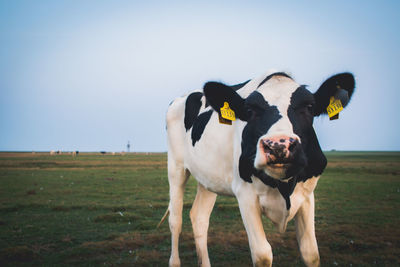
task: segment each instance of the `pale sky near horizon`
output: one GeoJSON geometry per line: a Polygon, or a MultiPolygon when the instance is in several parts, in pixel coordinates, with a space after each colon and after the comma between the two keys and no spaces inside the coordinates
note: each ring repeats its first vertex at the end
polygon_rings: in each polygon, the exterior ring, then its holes
{"type": "Polygon", "coordinates": [[[316,117],[314,125],[323,150],[400,150],[400,122],[397,102],[400,96],[398,85],[400,58],[400,1],[124,1],[56,1],[0,0],[0,151],[46,151],[50,150],[111,151],[124,151],[129,140],[133,151],[166,151],[165,111],[172,99],[195,89],[201,89],[205,82],[213,80],[234,84],[257,77],[272,68],[288,72],[301,84],[307,84],[310,91],[315,92],[325,79],[336,73],[350,71],[356,76],[356,91],[348,107],[341,113],[339,121],[331,121],[326,117],[316,117]]]}

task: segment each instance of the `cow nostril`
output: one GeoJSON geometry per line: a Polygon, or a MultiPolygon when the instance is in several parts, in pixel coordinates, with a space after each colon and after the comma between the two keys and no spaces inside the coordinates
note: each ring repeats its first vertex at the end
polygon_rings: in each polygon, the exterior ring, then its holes
{"type": "Polygon", "coordinates": [[[268,140],[263,140],[262,143],[263,147],[265,152],[268,152],[272,150],[272,146],[273,144],[270,140],[266,139],[268,140]]]}
{"type": "Polygon", "coordinates": [[[289,146],[288,149],[290,152],[293,152],[296,147],[298,143],[297,141],[294,141],[294,139],[291,138],[293,141],[292,140],[289,146]]]}

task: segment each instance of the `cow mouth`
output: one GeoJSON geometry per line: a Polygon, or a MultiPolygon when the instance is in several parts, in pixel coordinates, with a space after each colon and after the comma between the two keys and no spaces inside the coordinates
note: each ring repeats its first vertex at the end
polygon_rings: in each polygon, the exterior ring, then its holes
{"type": "Polygon", "coordinates": [[[287,155],[281,152],[282,155],[278,155],[271,153],[263,153],[257,154],[261,156],[255,158],[254,165],[255,169],[262,171],[270,177],[274,179],[280,180],[287,179],[292,172],[292,171],[297,163],[296,159],[295,154],[291,154],[287,155]]]}
{"type": "Polygon", "coordinates": [[[286,168],[290,167],[291,164],[289,163],[268,163],[267,166],[273,168],[286,168]]]}
{"type": "Polygon", "coordinates": [[[289,158],[277,158],[273,156],[269,157],[267,162],[265,166],[265,172],[272,178],[281,180],[287,178],[287,171],[291,168],[293,161],[289,158]]]}
{"type": "Polygon", "coordinates": [[[272,157],[270,156],[267,162],[267,166],[273,168],[287,168],[291,166],[292,164],[292,159],[290,158],[276,158],[272,156],[272,157]]]}

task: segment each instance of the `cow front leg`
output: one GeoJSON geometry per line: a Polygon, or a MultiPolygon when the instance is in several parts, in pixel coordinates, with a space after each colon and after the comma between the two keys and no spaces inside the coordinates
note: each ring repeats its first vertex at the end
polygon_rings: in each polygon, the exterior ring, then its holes
{"type": "Polygon", "coordinates": [[[261,216],[261,211],[259,201],[257,196],[252,192],[247,193],[245,192],[241,192],[240,196],[237,196],[240,210],[242,218],[248,237],[249,244],[251,252],[252,261],[254,266],[272,266],[272,262],[273,258],[272,249],[266,238],[262,223],[261,216]]]}
{"type": "Polygon", "coordinates": [[[320,266],[320,261],[317,243],[315,234],[314,217],[314,193],[311,193],[309,197],[305,199],[298,211],[295,218],[296,234],[301,255],[302,259],[307,266],[320,266]]]}
{"type": "Polygon", "coordinates": [[[209,224],[209,219],[216,200],[217,195],[214,193],[207,190],[199,183],[198,184],[196,197],[190,212],[190,216],[192,224],[194,235],[198,260],[198,265],[206,267],[210,266],[210,262],[208,254],[207,243],[207,235],[209,224]]]}

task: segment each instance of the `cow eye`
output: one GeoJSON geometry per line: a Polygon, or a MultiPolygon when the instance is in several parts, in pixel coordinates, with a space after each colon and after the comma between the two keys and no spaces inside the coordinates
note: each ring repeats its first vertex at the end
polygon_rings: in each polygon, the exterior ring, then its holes
{"type": "Polygon", "coordinates": [[[297,112],[299,112],[301,114],[311,114],[313,113],[314,105],[312,104],[306,104],[302,106],[298,108],[297,107],[297,112]]]}
{"type": "Polygon", "coordinates": [[[248,117],[251,121],[252,120],[257,116],[257,114],[255,110],[250,108],[247,108],[247,111],[248,117]]]}

